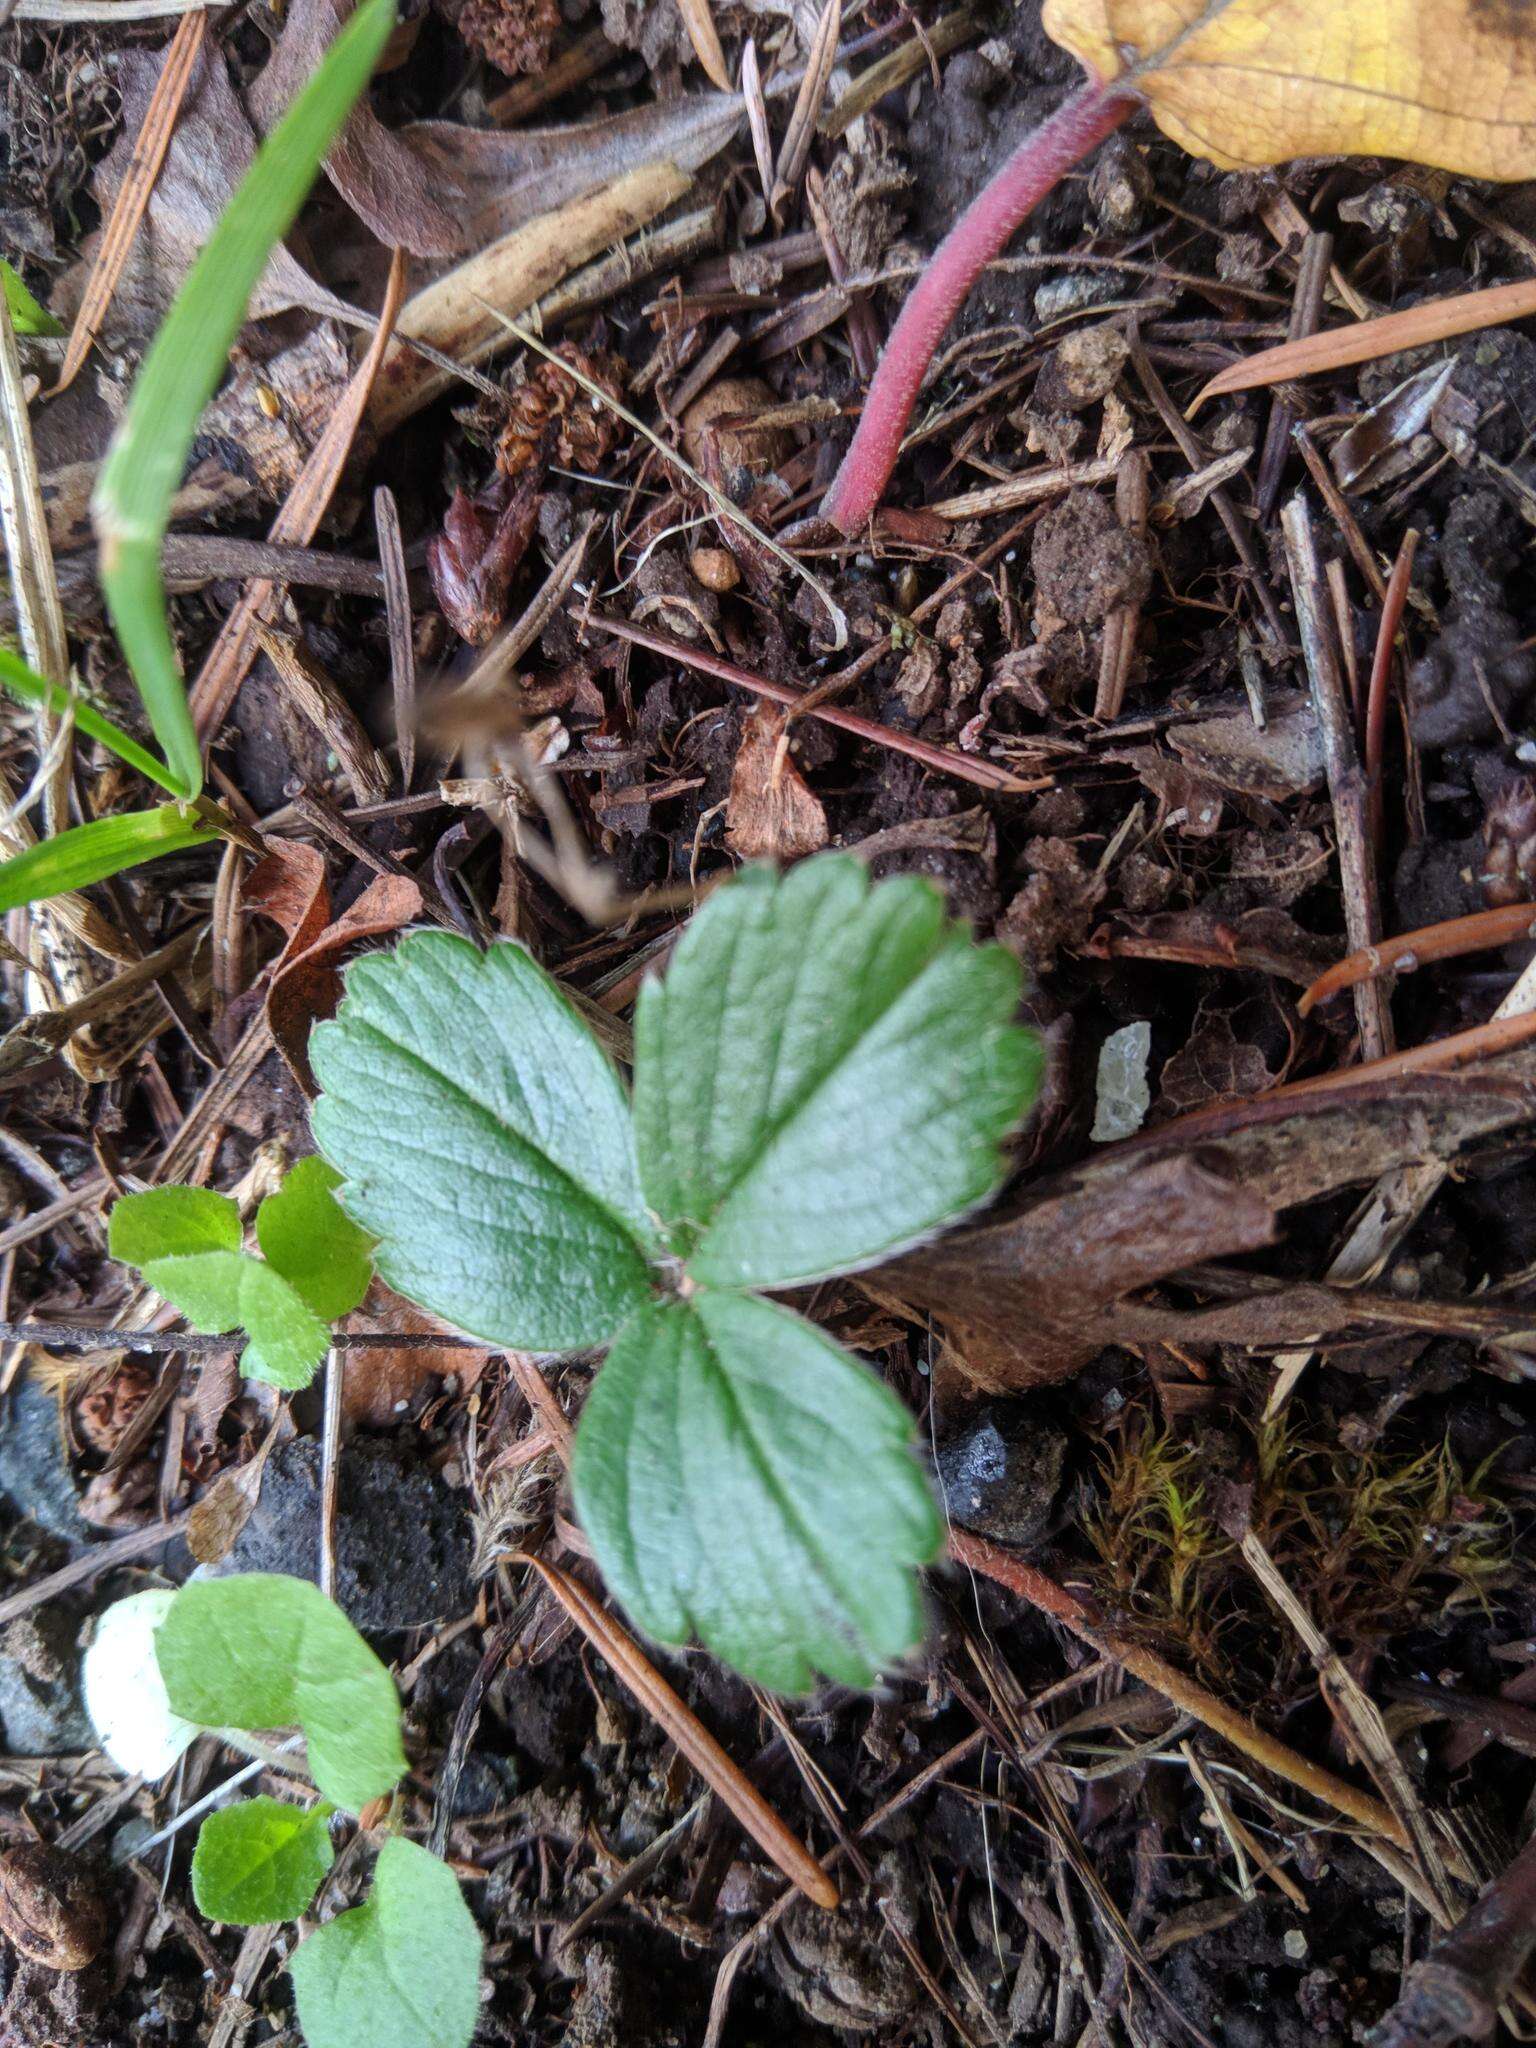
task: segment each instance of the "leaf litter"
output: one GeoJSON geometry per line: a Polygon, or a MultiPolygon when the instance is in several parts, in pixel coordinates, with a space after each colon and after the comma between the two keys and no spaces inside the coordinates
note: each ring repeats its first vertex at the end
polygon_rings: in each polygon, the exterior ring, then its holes
{"type": "MultiPolygon", "coordinates": [[[[849,548],[811,518],[847,445],[875,349],[958,204],[1061,96],[1070,70],[1029,3],[1004,19],[880,9],[845,21],[794,190],[766,192],[824,10],[588,8],[492,112],[505,52],[538,12],[499,1],[422,15],[273,263],[177,501],[183,657],[195,666],[239,593],[215,547],[267,531],[352,377],[392,245],[410,252],[402,332],[467,357],[479,384],[396,346],[312,554],[336,566],[329,585],[280,584],[275,629],[333,684],[393,765],[392,652],[403,625],[425,694],[487,660],[496,739],[468,804],[439,802],[450,741],[422,733],[410,783],[360,802],[324,734],[260,663],[217,724],[213,760],[246,797],[269,848],[260,868],[192,850],[89,895],[197,1007],[224,990],[215,1069],[158,995],[89,1097],[28,1018],[13,967],[6,1018],[25,1084],[7,1091],[9,1313],[103,1328],[154,1312],[101,1257],[106,1179],[194,1181],[253,1200],[305,1145],[308,1029],[336,1007],[341,969],[408,925],[461,919],[466,932],[524,941],[625,1053],[644,974],[666,960],[688,912],[737,859],[849,848],[877,874],[918,873],[1030,963],[1048,1077],[1006,1201],[959,1234],[794,1303],[989,1472],[986,1534],[1228,1704],[1319,1761],[1331,1747],[1303,1637],[1277,1616],[1235,1545],[1252,1533],[1385,1714],[1432,1818],[1465,1801],[1488,1833],[1473,1877],[1496,1876],[1531,1773],[1519,1745],[1456,1746],[1411,1683],[1491,1706],[1529,1678],[1530,1054],[1516,1047],[1440,1073],[1348,1078],[1360,1055],[1351,996],[1299,1001],[1351,949],[1338,868],[1348,809],[1290,614],[1291,577],[1258,510],[1272,411],[1304,432],[1279,443],[1278,502],[1309,493],[1324,607],[1362,760],[1374,663],[1389,685],[1368,826],[1387,939],[1515,907],[1479,954],[1387,957],[1381,983],[1397,1042],[1414,1053],[1484,1024],[1503,1003],[1520,1028],[1532,681],[1525,423],[1536,403],[1521,215],[1512,193],[1395,167],[1409,153],[1471,178],[1520,167],[1494,156],[1485,124],[1358,126],[1358,49],[1328,94],[1286,79],[1239,93],[1215,69],[1257,17],[1337,38],[1350,10],[1116,0],[1047,10],[1109,69],[1147,25],[1200,25],[1190,62],[1149,79],[1156,117],[1263,176],[1191,161],[1142,116],[1057,193],[986,274],[944,344],[878,522],[849,548]],[[521,447],[527,547],[466,635],[425,560],[512,481],[504,450],[521,447]],[[1130,1032],[1148,1096],[1092,1143],[1098,1070],[1130,1032]],[[396,494],[407,576],[385,624],[366,491],[396,494]],[[526,433],[544,367],[481,301],[589,366],[526,433]],[[1408,531],[1421,534],[1406,606],[1378,663],[1381,588],[1408,531]],[[749,108],[706,74],[709,22],[732,79],[750,33],[763,92],[749,108]],[[753,532],[816,576],[848,619],[848,646],[753,532]],[[1321,325],[1265,370],[1320,271],[1321,325]],[[713,435],[685,442],[680,422],[727,382],[713,435]],[[742,514],[738,522],[624,415],[638,419],[742,514]]],[[[668,1673],[792,1831],[845,1856],[841,1919],[783,1902],[770,1868],[695,1795],[645,1712],[587,1658],[515,1547],[583,1578],[585,1540],[549,1473],[588,1383],[441,1328],[376,1288],[343,1332],[340,1514],[355,1431],[381,1435],[488,1545],[480,1603],[435,1634],[379,1641],[406,1677],[421,1775],[401,1795],[406,1830],[493,1870],[469,1895],[494,1946],[487,2023],[532,2039],[660,2042],[656,1983],[678,1983],[690,2026],[737,2024],[749,1998],[794,2039],[922,2016],[980,2040],[1129,2023],[1142,2039],[1241,2038],[1234,1984],[1266,1972],[1265,2039],[1343,2041],[1391,2007],[1399,1985],[1401,1861],[1390,1876],[1339,1835],[1324,1860],[1301,1793],[1199,1732],[1136,1749],[1149,1702],[1133,1667],[1066,1644],[1009,1585],[934,1579],[943,1626],[870,1706],[834,1694],[771,1716],[739,1682],[694,1660],[668,1673]],[[434,1815],[430,1775],[459,1758],[453,1811],[434,1815]]],[[[76,386],[30,407],[82,688],[130,723],[125,677],[86,597],[84,508],[123,390],[169,291],[340,15],[331,0],[213,25],[125,274],[76,386]]],[[[164,1513],[234,1518],[264,1485],[274,1443],[324,1425],[190,1352],[180,1384],[105,1336],[85,1355],[11,1350],[0,1494],[52,1512],[11,1458],[59,1402],[69,1488],[124,1536],[164,1513]]],[[[85,154],[21,99],[5,250],[44,309],[68,320],[85,154]],[[29,163],[57,161],[56,203],[40,210],[29,163]]],[[[175,21],[68,26],[107,209],[175,21]]],[[[1530,72],[1507,32],[1518,10],[1406,8],[1396,46],[1462,102],[1504,63],[1521,142],[1530,72]]],[[[20,2040],[120,2038],[141,2015],[136,1985],[0,1986],[20,2040]]],[[[214,2026],[212,1958],[229,1973],[239,1935],[204,1934],[205,1954],[169,1938],[148,1959],[173,2041],[214,2026]]],[[[76,736],[82,800],[107,812],[141,799],[125,770],[76,736]]],[[[46,1838],[76,1813],[35,1779],[7,1793],[46,1838]]],[[[0,1670],[43,1688],[44,1648],[0,1639],[0,1670]]],[[[12,25],[16,82],[45,75],[38,27],[12,25]]],[[[25,337],[26,375],[48,388],[58,344],[25,337]]],[[[8,1551],[25,1589],[69,1554],[8,1551]]],[[[378,1535],[391,1571],[414,1569],[408,1531],[378,1535]]],[[[273,2009],[290,1995],[269,1955],[255,1980],[273,2009]]],[[[22,788],[34,772],[19,726],[4,746],[22,788]]]]}

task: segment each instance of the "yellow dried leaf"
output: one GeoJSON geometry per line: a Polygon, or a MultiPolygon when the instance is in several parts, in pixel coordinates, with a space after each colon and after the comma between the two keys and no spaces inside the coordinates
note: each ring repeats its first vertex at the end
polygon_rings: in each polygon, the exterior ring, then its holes
{"type": "Polygon", "coordinates": [[[1398,157],[1478,178],[1512,180],[1536,177],[1536,0],[1046,0],[1043,19],[1049,33],[1103,80],[1125,76],[1146,97],[1160,128],[1185,149],[1228,169],[1333,153],[1398,157]]]}

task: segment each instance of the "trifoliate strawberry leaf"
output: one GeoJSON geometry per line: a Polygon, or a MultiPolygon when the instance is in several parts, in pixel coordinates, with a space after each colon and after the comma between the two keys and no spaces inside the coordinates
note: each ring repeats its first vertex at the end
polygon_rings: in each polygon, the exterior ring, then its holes
{"type": "Polygon", "coordinates": [[[752,1296],[701,1291],[690,1301],[645,1309],[621,1333],[589,1394],[577,1438],[572,1475],[578,1511],[609,1585],[636,1622],[662,1642],[683,1643],[694,1633],[719,1657],[753,1679],[780,1691],[804,1691],[817,1673],[860,1686],[921,1639],[922,1606],[914,1569],[937,1554],[942,1532],[932,1495],[910,1447],[912,1420],[886,1388],[836,1344],[790,1310],[752,1296]]]}
{"type": "Polygon", "coordinates": [[[109,1222],[108,1249],[113,1258],[141,1269],[151,1260],[241,1249],[242,1229],[238,1205],[230,1198],[204,1188],[171,1186],[125,1196],[114,1205],[109,1222]]]}
{"type": "Polygon", "coordinates": [[[319,1319],[330,1322],[348,1313],[362,1302],[372,1276],[372,1239],[342,1211],[333,1194],[341,1176],[322,1159],[312,1156],[298,1162],[288,1173],[280,1189],[261,1203],[256,1220],[256,1234],[263,1256],[319,1319]]]}
{"type": "Polygon", "coordinates": [[[872,887],[860,862],[829,855],[778,877],[766,869],[748,870],[712,897],[692,920],[662,980],[642,987],[635,1027],[635,1122],[645,1191],[695,1280],[705,1285],[775,1287],[842,1273],[904,1249],[992,1195],[1003,1176],[1002,1140],[1024,1115],[1039,1085],[1040,1056],[1034,1036],[1013,1023],[1022,978],[1016,961],[999,946],[974,946],[929,883],[903,876],[872,887]]]}
{"type": "Polygon", "coordinates": [[[212,1921],[249,1926],[294,1919],[307,1910],[334,1860],[328,1825],[331,1808],[323,1802],[309,1811],[260,1795],[208,1816],[200,1830],[192,1866],[193,1894],[200,1913],[212,1921]]]}
{"type": "Polygon", "coordinates": [[[156,1639],[158,1661],[173,1711],[204,1726],[262,1730],[298,1725],[305,1735],[310,1773],[318,1789],[339,1807],[354,1813],[395,1786],[407,1767],[400,1740],[398,1699],[391,1675],[337,1606],[308,1581],[277,1574],[247,1573],[219,1581],[191,1581],[178,1592],[156,1639]]]}
{"type": "Polygon", "coordinates": [[[484,953],[450,934],[421,933],[351,966],[339,1015],[313,1032],[310,1058],[323,1091],[311,1114],[317,1145],[344,1177],[339,1193],[346,1211],[378,1240],[376,1268],[390,1287],[472,1335],[529,1350],[568,1351],[604,1342],[648,1296],[650,1225],[639,1185],[629,1107],[617,1076],[592,1034],[551,979],[514,943],[497,944],[484,953]]]}
{"type": "Polygon", "coordinates": [[[467,2048],[478,2018],[481,1939],[451,1870],[422,1847],[398,1837],[387,1841],[378,1858],[371,1894],[362,1905],[338,1915],[297,1947],[290,1963],[299,2020],[307,2048],[467,2048]]]}

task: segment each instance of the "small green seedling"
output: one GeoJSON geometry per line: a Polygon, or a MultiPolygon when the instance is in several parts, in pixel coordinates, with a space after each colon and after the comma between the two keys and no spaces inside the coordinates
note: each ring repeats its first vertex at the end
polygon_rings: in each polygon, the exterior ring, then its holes
{"type": "MultiPolygon", "coordinates": [[[[160,548],[199,417],[222,375],[252,292],[274,246],[288,231],[336,134],[364,88],[395,24],[395,0],[362,0],[256,157],[180,288],[142,366],[98,482],[92,505],[100,543],[100,576],[112,622],[164,759],[157,758],[96,712],[0,649],[0,685],[29,702],[74,712],[75,724],[179,801],[104,818],[62,832],[0,865],[0,911],[92,884],[164,854],[203,844],[231,825],[226,814],[204,797],[201,750],[172,640],[160,564],[160,548]]],[[[59,332],[9,266],[0,261],[0,284],[20,332],[59,332]]]]}
{"type": "Polygon", "coordinates": [[[212,1335],[244,1329],[243,1373],[290,1391],[308,1386],[329,1345],[331,1323],[362,1303],[372,1275],[371,1239],[342,1212],[332,1194],[340,1176],[321,1159],[310,1157],[293,1166],[279,1191],[262,1201],[255,1220],[260,1257],[244,1251],[240,1212],[233,1199],[202,1188],[167,1187],[127,1196],[115,1205],[109,1223],[109,1250],[115,1258],[138,1269],[148,1285],[179,1309],[195,1330],[212,1335]]]}
{"type": "Polygon", "coordinates": [[[16,333],[24,336],[58,338],[67,331],[35,298],[13,266],[0,257],[0,287],[16,333]]]}
{"type": "Polygon", "coordinates": [[[919,1568],[938,1552],[942,1528],[901,1405],[814,1324],[763,1297],[882,1261],[990,1198],[1004,1174],[1002,1142],[1033,1100],[1041,1062],[1036,1039],[1014,1023],[1021,970],[1001,947],[977,947],[926,881],[898,877],[873,888],[856,859],[827,855],[780,876],[752,868],[715,893],[688,925],[664,979],[644,984],[636,1011],[633,1104],[590,1030],[554,981],[519,947],[422,932],[352,965],[338,1018],[312,1033],[315,1141],[342,1176],[339,1201],[376,1240],[379,1274],[402,1295],[488,1343],[555,1355],[609,1349],[581,1416],[572,1473],[577,1508],[612,1590],[644,1630],[670,1644],[696,1636],[729,1664],[770,1688],[804,1690],[818,1673],[862,1685],[921,1639],[919,1568]]]}
{"type": "MultiPolygon", "coordinates": [[[[245,1738],[297,1726],[304,1738],[309,1773],[321,1797],[307,1808],[260,1796],[220,1809],[203,1822],[193,1858],[192,1881],[197,1908],[213,1921],[245,1926],[296,1919],[310,1909],[333,1861],[330,1822],[337,1809],[354,1814],[390,1794],[406,1771],[397,1692],[388,1671],[335,1604],[310,1583],[284,1575],[251,1574],[134,1596],[106,1612],[86,1661],[85,1693],[103,1745],[121,1768],[143,1770],[150,1758],[165,1768],[196,1733],[207,1730],[264,1754],[245,1738]]],[[[479,2012],[480,1937],[451,1871],[427,1850],[395,1835],[380,1850],[369,1897],[302,1940],[290,1961],[299,2022],[309,2048],[466,2048],[479,2012]]]]}

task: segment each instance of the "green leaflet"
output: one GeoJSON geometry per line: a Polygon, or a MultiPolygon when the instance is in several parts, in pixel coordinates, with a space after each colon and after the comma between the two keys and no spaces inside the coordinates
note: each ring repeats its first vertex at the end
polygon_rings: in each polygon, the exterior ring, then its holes
{"type": "Polygon", "coordinates": [[[479,2014],[480,1937],[450,1869],[424,1849],[399,1837],[387,1841],[378,1858],[371,1895],[362,1905],[337,1916],[299,1945],[290,1962],[299,2020],[308,2048],[467,2048],[479,2014]]]}
{"type": "Polygon", "coordinates": [[[334,1860],[328,1822],[332,1809],[323,1802],[309,1811],[260,1795],[208,1816],[200,1829],[192,1866],[193,1894],[199,1910],[210,1920],[248,1926],[293,1919],[307,1910],[334,1860]]]}
{"type": "Polygon", "coordinates": [[[162,855],[204,845],[220,835],[201,818],[172,802],[151,809],[122,813],[72,827],[0,863],[0,912],[88,886],[162,855]]]}
{"type": "Polygon", "coordinates": [[[141,1268],[150,1259],[180,1257],[209,1252],[238,1251],[243,1237],[238,1206],[229,1196],[198,1187],[165,1187],[123,1197],[114,1206],[109,1221],[108,1246],[112,1258],[141,1268]]]}
{"type": "Polygon", "coordinates": [[[0,257],[0,284],[16,333],[29,336],[60,337],[66,333],[64,326],[41,306],[10,263],[0,257]]]}
{"type": "Polygon", "coordinates": [[[641,1627],[665,1642],[683,1643],[694,1633],[738,1671],[771,1688],[803,1692],[819,1671],[849,1685],[864,1685],[921,1639],[923,1610],[912,1568],[936,1556],[943,1532],[929,1488],[910,1448],[912,1419],[876,1378],[812,1325],[784,1308],[749,1295],[701,1292],[691,1301],[643,1311],[621,1333],[587,1399],[576,1442],[572,1477],[578,1511],[612,1590],[641,1627]]]}
{"type": "Polygon", "coordinates": [[[608,1059],[556,985],[518,945],[498,944],[482,955],[469,941],[436,932],[410,935],[392,951],[353,964],[338,1017],[313,1031],[309,1054],[323,1092],[311,1115],[316,1143],[342,1176],[341,1199],[348,1213],[378,1239],[377,1268],[389,1286],[473,1335],[530,1350],[571,1351],[604,1342],[648,1296],[651,1229],[640,1190],[628,1103],[608,1059]]]}
{"type": "Polygon", "coordinates": [[[159,556],[173,498],[203,410],[218,383],[250,297],[273,247],[288,230],[332,141],[363,89],[395,23],[394,0],[364,0],[325,54],[317,70],[264,144],[186,278],[148,353],[98,482],[93,507],[101,549],[101,579],[111,618],[169,768],[189,796],[202,788],[201,754],[168,625],[159,556]]]}
{"type": "Polygon", "coordinates": [[[636,1018],[635,1119],[645,1189],[697,1281],[714,1286],[782,1287],[864,1266],[913,1244],[994,1193],[1002,1177],[1001,1141],[1020,1120],[1037,1090],[1040,1060],[1035,1039],[1014,1024],[1021,970],[1001,947],[977,947],[946,916],[939,892],[916,878],[898,878],[871,889],[864,866],[848,857],[829,856],[805,863],[782,880],[766,869],[750,870],[711,898],[690,924],[662,982],[643,986],[636,1018]]]}
{"type": "Polygon", "coordinates": [[[287,1175],[281,1189],[261,1202],[256,1221],[257,1238],[263,1255],[316,1315],[330,1322],[350,1312],[363,1301],[372,1275],[372,1240],[345,1215],[333,1195],[341,1177],[317,1155],[298,1162],[287,1175]]]}
{"type": "Polygon", "coordinates": [[[156,1638],[157,1659],[173,1712],[202,1726],[263,1730],[299,1725],[305,1734],[310,1772],[324,1797],[353,1814],[391,1790],[407,1768],[400,1740],[398,1699],[391,1675],[345,1616],[312,1583],[278,1574],[252,1573],[219,1580],[191,1581],[180,1589],[156,1638]]]}
{"type": "Polygon", "coordinates": [[[257,1216],[257,1235],[266,1260],[244,1253],[238,1209],[227,1197],[191,1187],[156,1189],[122,1199],[112,1212],[108,1244],[113,1256],[138,1267],[147,1283],[179,1309],[196,1330],[209,1335],[244,1329],[249,1337],[241,1361],[243,1374],[292,1391],[308,1386],[329,1345],[330,1323],[362,1302],[371,1276],[370,1241],[342,1214],[331,1193],[336,1177],[323,1161],[313,1158],[298,1162],[277,1193],[264,1199],[257,1216]]]}

